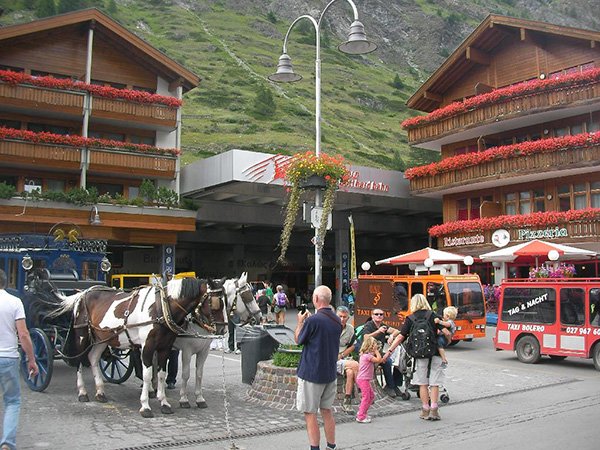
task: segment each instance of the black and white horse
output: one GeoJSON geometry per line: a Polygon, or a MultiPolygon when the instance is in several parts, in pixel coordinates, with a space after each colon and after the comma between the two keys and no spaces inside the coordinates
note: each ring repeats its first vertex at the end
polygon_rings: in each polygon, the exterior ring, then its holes
{"type": "Polygon", "coordinates": [[[211,311],[211,305],[221,301],[218,282],[199,280],[195,278],[171,279],[165,288],[158,286],[143,286],[129,293],[101,287],[95,287],[64,299],[56,314],[72,311],[73,319],[64,349],[65,361],[78,367],[77,380],[80,401],[89,401],[82,374],[83,365],[91,365],[96,388],[96,401],[107,402],[103,381],[99,366],[99,359],[107,346],[120,349],[140,347],[142,356],[143,382],[140,413],[144,417],[153,417],[149,402],[149,393],[151,385],[153,356],[156,352],[159,370],[157,397],[161,404],[161,412],[168,414],[173,413],[167,399],[165,386],[167,357],[178,334],[182,332],[186,317],[193,312],[217,323],[219,328],[216,332],[224,333],[225,318],[222,311],[211,311]]]}

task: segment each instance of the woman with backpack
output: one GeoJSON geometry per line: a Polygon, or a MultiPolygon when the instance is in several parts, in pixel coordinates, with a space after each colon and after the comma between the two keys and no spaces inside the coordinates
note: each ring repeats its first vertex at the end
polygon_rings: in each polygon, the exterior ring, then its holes
{"type": "Polygon", "coordinates": [[[415,370],[412,381],[413,385],[419,385],[419,396],[422,402],[422,407],[420,415],[420,419],[436,421],[441,419],[438,410],[439,387],[443,385],[445,374],[437,344],[437,331],[438,327],[435,322],[436,316],[433,312],[425,296],[421,294],[415,294],[412,298],[410,304],[411,315],[406,318],[398,336],[390,346],[386,354],[390,356],[397,346],[406,341],[405,347],[407,352],[415,358],[415,370]]]}
{"type": "Polygon", "coordinates": [[[280,325],[284,325],[285,323],[286,310],[289,303],[287,296],[283,290],[283,286],[279,285],[276,288],[276,293],[274,296],[274,307],[275,317],[276,323],[280,325]]]}

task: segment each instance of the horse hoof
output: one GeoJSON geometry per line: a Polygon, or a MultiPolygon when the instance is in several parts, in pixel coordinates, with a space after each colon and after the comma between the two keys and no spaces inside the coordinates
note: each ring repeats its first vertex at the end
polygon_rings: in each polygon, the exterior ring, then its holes
{"type": "Polygon", "coordinates": [[[102,403],[106,403],[108,400],[105,394],[98,394],[95,396],[95,400],[98,402],[102,403]]]}
{"type": "Polygon", "coordinates": [[[152,399],[157,397],[157,395],[156,391],[152,391],[148,394],[150,399],[151,397],[152,399]]]}
{"type": "Polygon", "coordinates": [[[191,407],[189,402],[180,402],[180,408],[189,409],[191,407]]]}
{"type": "Polygon", "coordinates": [[[144,418],[153,418],[154,416],[154,415],[150,409],[144,409],[140,411],[141,416],[144,418]]]}
{"type": "Polygon", "coordinates": [[[164,414],[173,414],[173,412],[172,408],[168,405],[161,405],[161,413],[164,414]]]}
{"type": "Polygon", "coordinates": [[[202,409],[206,409],[208,407],[206,401],[201,401],[203,402],[198,402],[196,403],[198,408],[202,409]]]}
{"type": "Polygon", "coordinates": [[[89,402],[89,398],[87,394],[83,394],[78,396],[78,401],[81,402],[89,402]]]}

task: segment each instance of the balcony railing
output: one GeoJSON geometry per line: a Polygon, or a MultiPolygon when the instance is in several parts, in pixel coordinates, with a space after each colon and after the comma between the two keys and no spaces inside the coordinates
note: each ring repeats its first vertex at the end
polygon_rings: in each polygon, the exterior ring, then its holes
{"type": "MultiPolygon", "coordinates": [[[[597,241],[600,234],[600,218],[590,218],[590,219],[558,223],[550,225],[546,228],[540,227],[533,228],[527,227],[503,227],[509,232],[512,245],[534,239],[549,240],[556,243],[567,242],[571,244],[575,243],[579,240],[589,242],[590,240],[597,241]]],[[[462,250],[475,250],[479,248],[485,248],[487,252],[492,242],[492,235],[495,230],[486,230],[479,232],[474,232],[463,235],[442,235],[438,236],[438,248],[459,253],[462,250]]]]}
{"type": "MultiPolygon", "coordinates": [[[[93,172],[142,176],[152,178],[172,179],[175,175],[177,157],[173,155],[160,155],[148,153],[129,152],[125,150],[118,150],[103,148],[89,147],[89,170],[93,172]]],[[[77,147],[44,143],[37,143],[6,139],[0,140],[0,159],[5,163],[17,163],[22,166],[56,168],[73,171],[79,171],[82,159],[82,149],[77,147]]]]}
{"type": "Polygon", "coordinates": [[[424,194],[434,192],[439,192],[461,186],[472,189],[473,185],[497,180],[497,184],[514,184],[517,178],[538,173],[539,178],[544,178],[546,173],[558,170],[566,170],[589,166],[600,160],[600,144],[595,144],[588,147],[567,148],[553,152],[532,154],[488,161],[475,165],[435,174],[428,176],[421,176],[410,179],[410,190],[412,195],[424,194]]]}
{"type": "Polygon", "coordinates": [[[27,109],[59,111],[79,116],[81,115],[83,109],[85,93],[23,85],[13,85],[0,82],[0,102],[5,105],[12,105],[20,108],[27,109]]]}
{"type": "MultiPolygon", "coordinates": [[[[0,82],[0,104],[11,105],[26,111],[59,111],[63,114],[68,114],[81,117],[84,106],[84,99],[86,94],[82,92],[19,84],[9,84],[0,82]]],[[[92,116],[113,121],[141,123],[162,127],[172,128],[176,127],[177,107],[154,103],[140,103],[124,99],[108,98],[94,95],[92,102],[92,116]]]]}
{"type": "Polygon", "coordinates": [[[560,108],[574,107],[600,98],[600,80],[555,90],[541,91],[510,99],[501,99],[494,103],[481,106],[434,121],[415,126],[408,129],[408,140],[411,145],[438,139],[444,136],[500,121],[517,118],[523,116],[544,112],[560,108]]]}

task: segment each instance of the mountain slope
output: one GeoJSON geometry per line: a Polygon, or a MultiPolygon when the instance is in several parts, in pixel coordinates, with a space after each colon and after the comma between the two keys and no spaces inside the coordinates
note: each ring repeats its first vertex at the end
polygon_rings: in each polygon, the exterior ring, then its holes
{"type": "MultiPolygon", "coordinates": [[[[183,136],[184,163],[233,148],[272,152],[291,153],[314,148],[315,121],[314,32],[307,19],[302,21],[290,32],[288,48],[296,72],[305,77],[299,83],[273,84],[266,77],[275,71],[286,31],[294,19],[303,14],[317,16],[327,2],[322,0],[118,0],[111,16],[158,48],[202,77],[201,85],[185,96],[183,136]]],[[[595,0],[355,0],[360,19],[365,25],[368,37],[378,45],[377,51],[367,56],[347,56],[337,50],[352,19],[352,11],[346,1],[337,2],[328,10],[323,21],[321,42],[322,76],[322,147],[325,152],[342,154],[352,163],[400,170],[437,159],[437,153],[410,148],[399,123],[413,113],[405,107],[405,101],[431,73],[490,12],[585,28],[600,29],[600,15],[589,13],[597,9],[595,0]]],[[[0,23],[4,25],[34,19],[33,1],[2,1],[0,5],[5,11],[0,23]]],[[[91,2],[91,6],[104,7],[104,2],[91,2]]]]}

